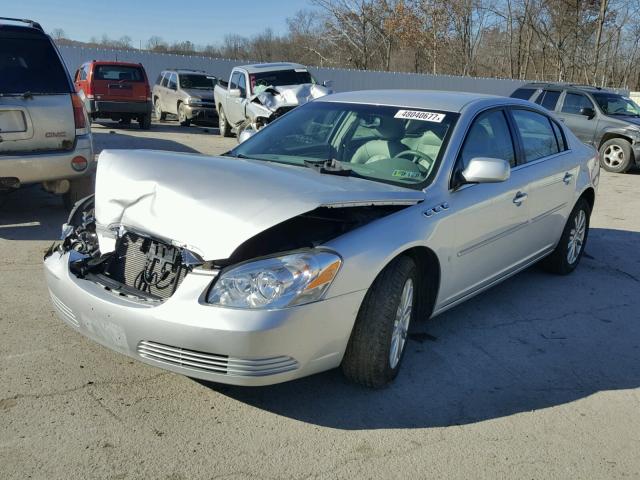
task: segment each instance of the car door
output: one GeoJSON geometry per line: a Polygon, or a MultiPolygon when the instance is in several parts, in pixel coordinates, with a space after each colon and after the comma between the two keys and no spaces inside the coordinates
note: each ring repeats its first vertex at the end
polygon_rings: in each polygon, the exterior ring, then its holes
{"type": "Polygon", "coordinates": [[[169,74],[164,103],[164,108],[166,112],[178,115],[177,114],[177,81],[178,83],[177,74],[173,72],[169,74]]]}
{"type": "Polygon", "coordinates": [[[228,110],[227,115],[231,124],[236,125],[245,119],[244,106],[247,95],[247,86],[246,75],[240,71],[235,71],[232,76],[229,88],[232,89],[236,89],[240,90],[240,97],[229,97],[228,102],[228,110]]]}
{"type": "Polygon", "coordinates": [[[554,247],[564,227],[566,217],[573,206],[571,202],[579,169],[577,157],[568,150],[566,140],[559,124],[548,116],[536,111],[514,107],[509,110],[516,128],[521,151],[522,164],[515,168],[514,172],[522,172],[531,179],[528,189],[528,200],[531,217],[527,241],[533,254],[538,254],[554,247]]]}
{"type": "Polygon", "coordinates": [[[593,146],[593,142],[595,134],[597,123],[596,109],[592,101],[585,95],[580,93],[566,91],[562,101],[562,106],[557,114],[571,131],[583,142],[593,146]],[[593,115],[585,115],[583,109],[590,109],[593,115]]]}
{"type": "MultiPolygon", "coordinates": [[[[514,168],[509,179],[498,183],[468,184],[457,186],[451,194],[450,208],[455,219],[454,234],[450,241],[455,245],[450,260],[453,265],[455,279],[443,294],[444,304],[452,303],[496,281],[503,276],[513,271],[525,262],[529,250],[526,230],[529,219],[529,209],[526,195],[530,179],[526,172],[514,168]]],[[[468,131],[456,164],[455,179],[472,158],[488,157],[506,160],[513,167],[517,166],[513,127],[503,109],[494,109],[480,114],[473,122],[468,131]]]]}

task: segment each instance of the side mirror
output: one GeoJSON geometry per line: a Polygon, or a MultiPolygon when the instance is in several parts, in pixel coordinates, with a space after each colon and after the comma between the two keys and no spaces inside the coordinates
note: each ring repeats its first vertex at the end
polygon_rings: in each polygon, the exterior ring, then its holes
{"type": "Polygon", "coordinates": [[[326,80],[322,82],[322,86],[326,87],[327,88],[333,88],[333,83],[335,83],[331,80],[326,80]]]}
{"type": "Polygon", "coordinates": [[[228,91],[228,93],[229,97],[234,98],[240,98],[241,96],[241,90],[237,88],[231,89],[231,87],[228,91]]]}
{"type": "Polygon", "coordinates": [[[593,108],[589,107],[584,107],[579,110],[580,115],[582,115],[587,117],[590,119],[591,119],[595,116],[595,112],[593,108]]]}
{"type": "Polygon", "coordinates": [[[242,131],[238,136],[238,144],[242,143],[250,138],[258,132],[254,129],[248,128],[242,131]]]}
{"type": "Polygon", "coordinates": [[[506,181],[510,176],[510,166],[508,162],[502,159],[482,157],[470,159],[467,167],[462,172],[465,183],[496,183],[506,181]]]}

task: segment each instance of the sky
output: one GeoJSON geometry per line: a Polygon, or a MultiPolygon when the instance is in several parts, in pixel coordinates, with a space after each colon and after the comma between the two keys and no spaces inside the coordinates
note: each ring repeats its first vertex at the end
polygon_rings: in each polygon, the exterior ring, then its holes
{"type": "Polygon", "coordinates": [[[238,34],[246,37],[259,33],[269,26],[276,33],[284,33],[287,29],[286,18],[294,15],[298,10],[311,8],[310,0],[224,0],[84,0],[0,0],[0,16],[26,18],[40,22],[46,32],[50,32],[57,28],[63,29],[67,37],[76,40],[87,41],[92,37],[101,38],[104,33],[114,40],[128,34],[133,40],[133,46],[138,47],[141,41],[143,47],[150,36],[158,35],[168,42],[189,40],[197,45],[215,44],[221,42],[226,34],[238,34]]]}

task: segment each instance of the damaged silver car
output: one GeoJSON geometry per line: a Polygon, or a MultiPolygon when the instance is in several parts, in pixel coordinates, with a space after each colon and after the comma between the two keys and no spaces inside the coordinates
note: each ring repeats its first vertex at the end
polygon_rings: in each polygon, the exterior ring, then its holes
{"type": "Polygon", "coordinates": [[[574,270],[583,255],[599,177],[597,152],[580,141],[547,111],[531,103],[515,99],[453,93],[395,91],[336,93],[298,108],[221,157],[152,151],[103,151],[99,159],[95,196],[79,202],[63,229],[63,243],[51,248],[45,256],[46,278],[55,310],[68,325],[99,343],[144,362],[188,376],[236,385],[262,385],[283,382],[340,366],[350,380],[375,388],[392,381],[399,371],[412,322],[436,316],[538,261],[550,272],[566,274],[574,270]]]}

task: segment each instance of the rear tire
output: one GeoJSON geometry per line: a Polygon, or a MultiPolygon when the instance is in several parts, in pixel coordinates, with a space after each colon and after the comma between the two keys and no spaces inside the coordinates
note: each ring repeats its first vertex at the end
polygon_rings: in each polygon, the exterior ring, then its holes
{"type": "Polygon", "coordinates": [[[540,264],[546,271],[561,275],[566,275],[574,271],[581,259],[585,249],[589,230],[590,216],[590,208],[588,203],[584,198],[580,198],[569,216],[558,244],[552,253],[541,261],[540,264]]]}
{"type": "Polygon", "coordinates": [[[630,143],[626,140],[621,138],[614,138],[605,142],[600,148],[600,162],[602,167],[607,171],[614,173],[623,173],[627,171],[632,164],[634,158],[630,143]]]}
{"type": "Polygon", "coordinates": [[[231,128],[227,121],[226,116],[222,107],[221,106],[218,108],[219,126],[219,132],[220,136],[225,137],[231,137],[231,128]]]}
{"type": "Polygon", "coordinates": [[[413,259],[402,255],[390,263],[378,276],[369,289],[361,306],[342,362],[343,373],[351,381],[372,388],[380,388],[392,381],[397,376],[405,349],[408,330],[416,311],[417,269],[413,259]]]}
{"type": "Polygon", "coordinates": [[[166,113],[162,111],[162,108],[158,98],[156,98],[154,102],[154,109],[156,117],[158,121],[165,121],[166,119],[166,113]]]}
{"type": "Polygon", "coordinates": [[[181,126],[190,126],[191,122],[191,120],[187,118],[184,103],[179,103],[178,106],[178,120],[181,126]]]}
{"type": "Polygon", "coordinates": [[[147,130],[150,129],[151,123],[151,115],[149,114],[145,114],[138,117],[139,128],[143,130],[147,130]]]}
{"type": "Polygon", "coordinates": [[[66,210],[70,211],[77,201],[90,195],[95,192],[95,178],[93,175],[88,177],[81,177],[76,179],[70,180],[70,188],[62,197],[63,204],[66,210]]]}

